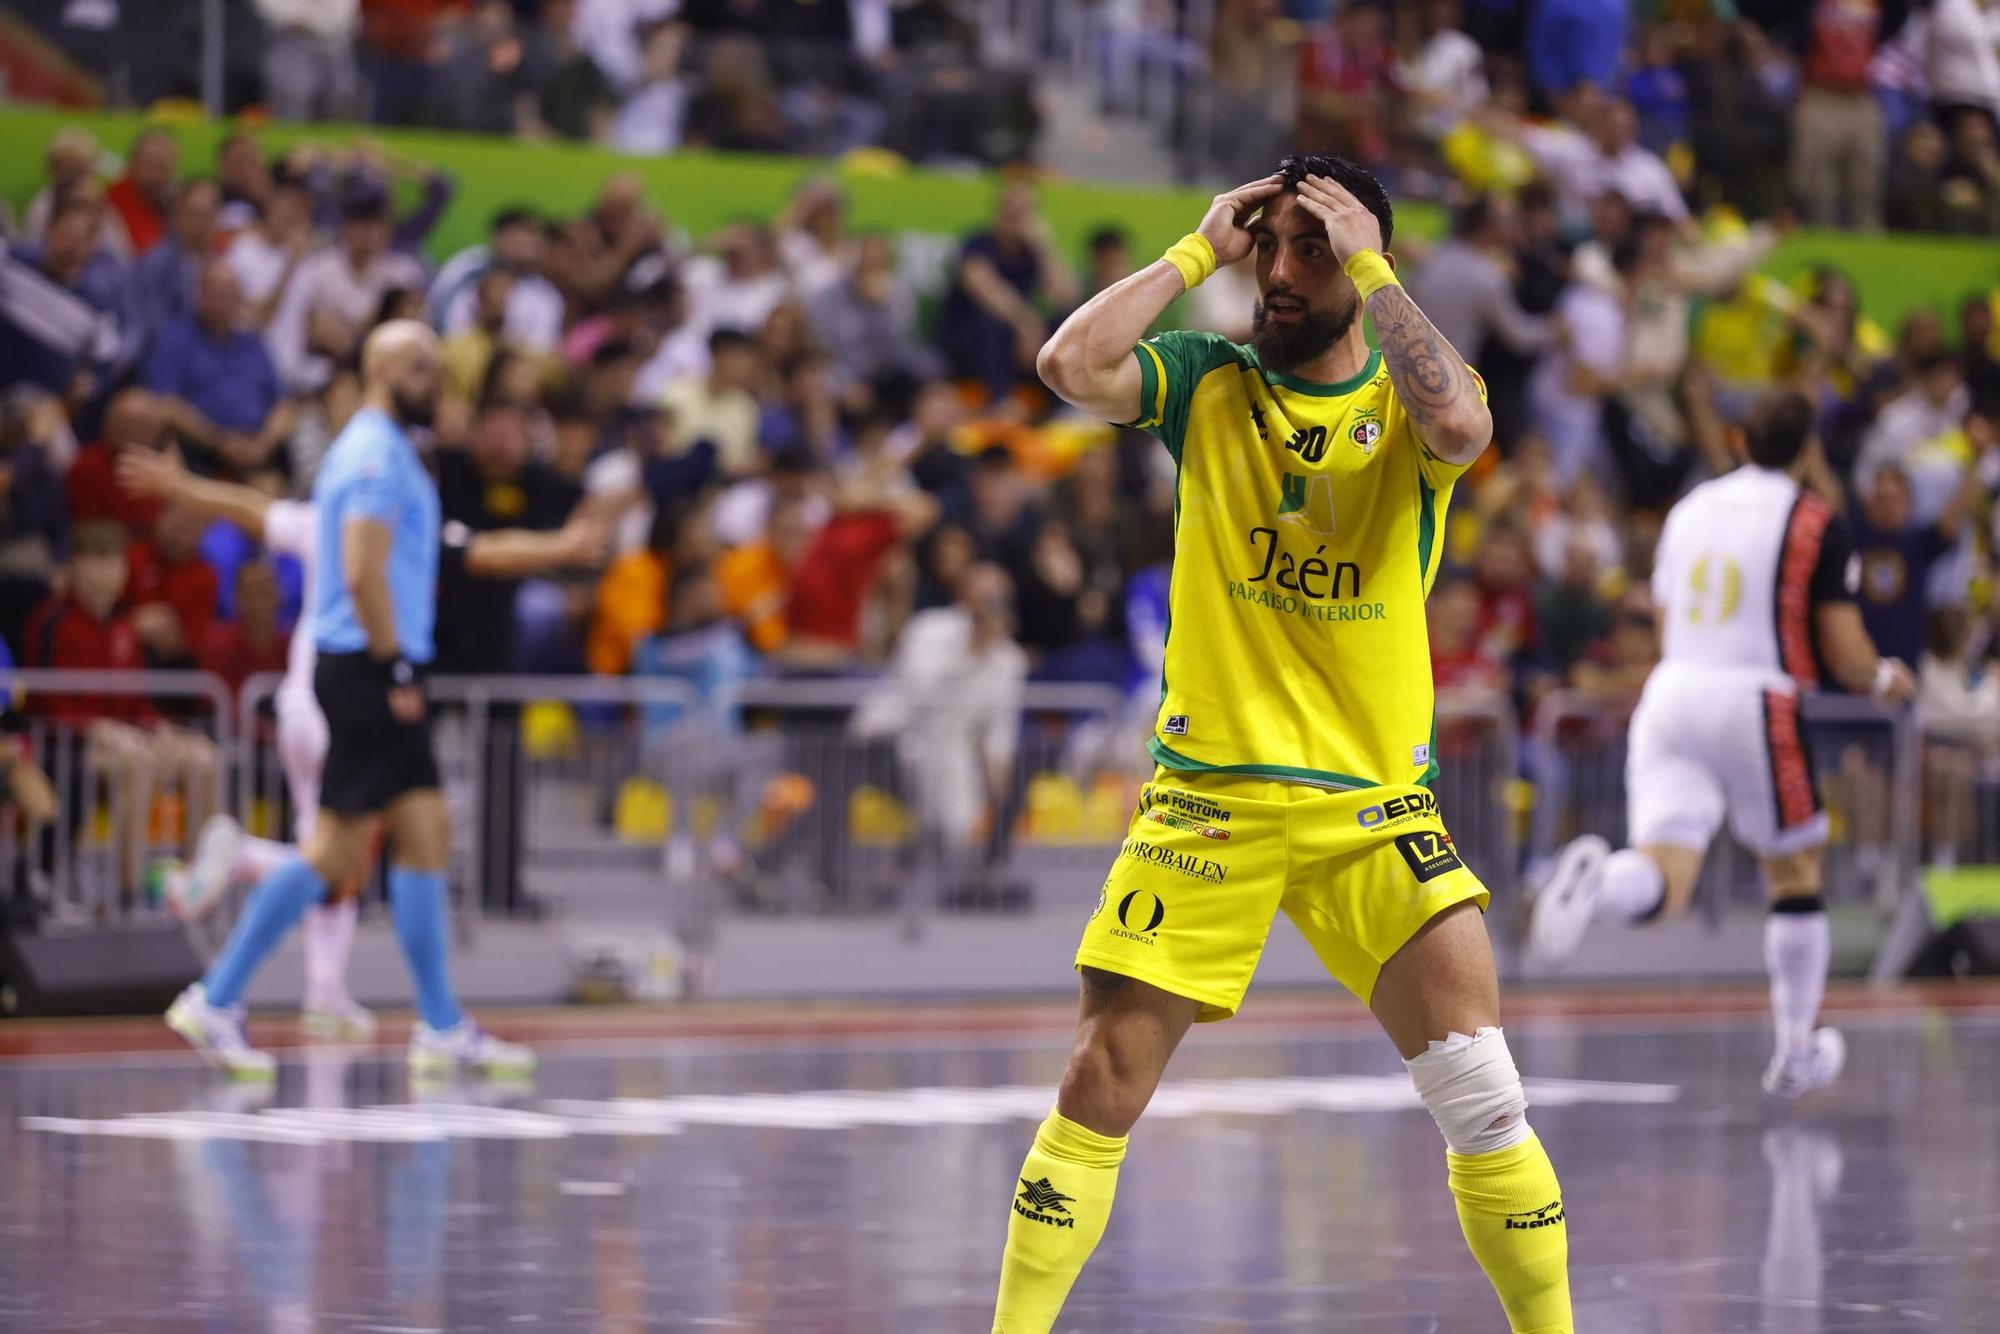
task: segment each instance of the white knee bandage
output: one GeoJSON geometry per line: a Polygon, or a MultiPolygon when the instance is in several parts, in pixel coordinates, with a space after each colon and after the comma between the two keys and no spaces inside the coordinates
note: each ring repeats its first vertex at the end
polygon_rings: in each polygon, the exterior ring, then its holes
{"type": "Polygon", "coordinates": [[[1417,1091],[1452,1152],[1464,1155],[1492,1153],[1521,1143],[1530,1134],[1525,1115],[1527,1104],[1518,1073],[1499,1027],[1483,1027],[1470,1037],[1453,1031],[1443,1042],[1433,1041],[1425,1053],[1405,1062],[1417,1091]]]}

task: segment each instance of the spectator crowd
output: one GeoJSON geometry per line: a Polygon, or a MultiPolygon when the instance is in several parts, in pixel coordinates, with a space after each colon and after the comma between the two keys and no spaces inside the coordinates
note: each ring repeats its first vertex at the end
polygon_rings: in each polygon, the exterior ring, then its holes
{"type": "MultiPolygon", "coordinates": [[[[967,839],[1022,679],[1101,683],[1128,692],[1139,720],[1156,700],[1175,499],[1171,460],[1141,434],[1076,420],[1033,382],[1034,353],[1062,313],[1141,262],[1114,225],[1066,255],[1023,181],[997,186],[989,223],[964,239],[926,320],[896,235],[856,229],[835,185],[808,179],[773,219],[734,222],[692,245],[632,175],[612,174],[579,217],[503,209],[480,244],[443,256],[429,246],[453,182],[363,141],[269,154],[247,133],[226,137],[212,162],[184,163],[171,133],[143,132],[109,174],[100,144],[69,127],[47,145],[46,176],[0,256],[0,641],[26,666],[205,668],[231,683],[281,666],[299,603],[299,572],[234,531],[120,487],[118,459],[129,451],[178,450],[192,471],[285,495],[308,495],[319,459],[358,404],[356,350],[372,325],[399,315],[430,321],[443,335],[446,392],[428,445],[447,520],[473,530],[558,528],[587,513],[617,535],[602,569],[534,581],[460,579],[441,596],[438,670],[674,675],[715,699],[749,675],[890,676],[908,698],[875,721],[987,709],[953,756],[903,750],[923,784],[951,794],[952,826],[967,839]]],[[[1459,489],[1431,619],[1438,686],[1499,691],[1529,713],[1557,685],[1629,704],[1655,653],[1647,580],[1661,514],[1688,484],[1733,465],[1732,424],[1760,390],[1793,384],[1818,404],[1827,465],[1814,480],[1852,516],[1865,616],[1882,649],[1918,665],[1959,710],[1979,708],[1994,640],[1987,604],[2000,459],[2000,351],[1991,292],[1881,329],[1835,269],[1784,285],[1754,272],[1779,234],[1770,224],[1696,225],[1671,180],[1648,168],[1585,170],[1569,147],[1540,149],[1545,172],[1463,202],[1445,240],[1398,247],[1415,299],[1488,379],[1498,445],[1459,489]]],[[[1188,320],[1241,337],[1254,294],[1229,270],[1195,294],[1188,320]]],[[[40,704],[111,724],[121,756],[173,729],[82,698],[40,704]]],[[[164,741],[145,754],[152,773],[194,772],[213,760],[164,741]]]]}
{"type": "MultiPolygon", "coordinates": [[[[228,0],[224,111],[261,107],[280,120],[353,120],[599,143],[635,155],[695,148],[819,155],[882,147],[916,162],[997,164],[1037,158],[1050,138],[1087,143],[1097,131],[1077,116],[1141,119],[1189,171],[1247,178],[1290,149],[1338,153],[1370,164],[1398,196],[1455,201],[1549,172],[1563,183],[1559,206],[1576,223],[1597,178],[1665,212],[1723,204],[1757,220],[1789,205],[1811,224],[2000,235],[2000,14],[1987,0],[1689,0],[1634,6],[1623,0],[1235,0],[994,6],[949,0],[228,0]],[[1037,95],[1037,77],[1090,90],[1072,109],[1037,95]]],[[[108,81],[114,99],[140,102],[193,90],[199,7],[105,3],[52,6],[51,35],[89,67],[154,71],[108,81]]]]}

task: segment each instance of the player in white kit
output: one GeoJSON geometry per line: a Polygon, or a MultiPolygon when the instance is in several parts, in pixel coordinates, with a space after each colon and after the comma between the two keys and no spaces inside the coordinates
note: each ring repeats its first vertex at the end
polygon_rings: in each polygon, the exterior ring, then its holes
{"type": "Polygon", "coordinates": [[[1727,819],[1733,836],[1759,858],[1771,905],[1764,937],[1778,1047],[1762,1082],[1772,1096],[1794,1098],[1833,1081],[1844,1062],[1844,1043],[1837,1030],[1816,1027],[1831,949],[1821,893],[1821,850],[1828,833],[1799,720],[1800,693],[1831,685],[1891,702],[1909,699],[1915,686],[1905,664],[1878,656],[1855,601],[1859,579],[1846,526],[1828,503],[1800,483],[1818,448],[1809,400],[1781,390],[1757,402],[1744,431],[1748,465],[1695,488],[1670,511],[1658,544],[1652,586],[1663,651],[1631,720],[1626,777],[1630,847],[1613,852],[1604,838],[1587,833],[1566,846],[1534,902],[1529,945],[1540,958],[1554,962],[1571,956],[1593,916],[1644,924],[1680,913],[1690,902],[1707,847],[1727,819]]]}
{"type": "MultiPolygon", "coordinates": [[[[293,845],[251,836],[229,815],[216,815],[204,824],[192,859],[185,867],[169,864],[163,877],[166,899],[177,914],[190,921],[204,915],[231,884],[259,881],[308,839],[319,806],[320,776],[329,741],[327,722],[312,689],[316,651],[310,634],[293,634],[286,669],[275,699],[277,751],[293,807],[293,845]]],[[[303,605],[311,606],[317,547],[317,512],[311,503],[274,499],[254,488],[193,477],[172,454],[129,452],[120,459],[119,478],[125,489],[179,503],[208,518],[221,519],[260,539],[271,552],[296,558],[303,570],[303,605]]],[[[358,885],[335,899],[308,909],[303,936],[307,983],[300,1014],[306,1030],[319,1036],[368,1038],[374,1031],[374,1017],[350,996],[344,980],[358,913],[358,885]]],[[[594,518],[579,518],[557,532],[506,530],[473,534],[457,523],[444,525],[445,560],[462,559],[469,573],[499,578],[520,577],[568,565],[592,563],[602,555],[606,531],[594,518]]]]}

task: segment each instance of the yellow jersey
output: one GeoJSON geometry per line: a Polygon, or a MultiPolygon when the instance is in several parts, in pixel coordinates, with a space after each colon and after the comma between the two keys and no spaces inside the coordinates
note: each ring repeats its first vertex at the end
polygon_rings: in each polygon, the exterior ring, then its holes
{"type": "Polygon", "coordinates": [[[1424,604],[1442,558],[1442,523],[1452,487],[1465,466],[1444,462],[1423,446],[1375,351],[1351,380],[1323,385],[1261,368],[1255,351],[1212,334],[1177,331],[1146,339],[1134,349],[1142,374],[1142,417],[1133,423],[1163,441],[1177,465],[1176,548],[1171,580],[1162,700],[1149,750],[1160,765],[1175,770],[1235,773],[1339,789],[1428,784],[1435,776],[1435,706],[1424,604]]]}

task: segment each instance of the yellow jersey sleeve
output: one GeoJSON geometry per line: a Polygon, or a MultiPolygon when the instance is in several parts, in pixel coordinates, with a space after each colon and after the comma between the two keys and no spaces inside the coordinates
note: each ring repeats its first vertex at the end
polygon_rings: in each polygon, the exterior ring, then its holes
{"type": "Polygon", "coordinates": [[[1206,374],[1220,366],[1241,364],[1242,350],[1217,334],[1192,331],[1167,331],[1140,341],[1133,350],[1141,372],[1141,405],[1139,417],[1124,425],[1146,431],[1161,440],[1177,463],[1181,459],[1195,387],[1206,374]]]}
{"type": "MultiPolygon", "coordinates": [[[[1454,463],[1441,458],[1422,440],[1420,433],[1397,399],[1396,410],[1410,430],[1410,436],[1417,446],[1419,470],[1425,482],[1434,490],[1442,492],[1451,486],[1477,461],[1478,455],[1463,463],[1454,463]]],[[[1483,404],[1488,401],[1488,390],[1482,376],[1468,365],[1467,369],[1483,404]]]]}

